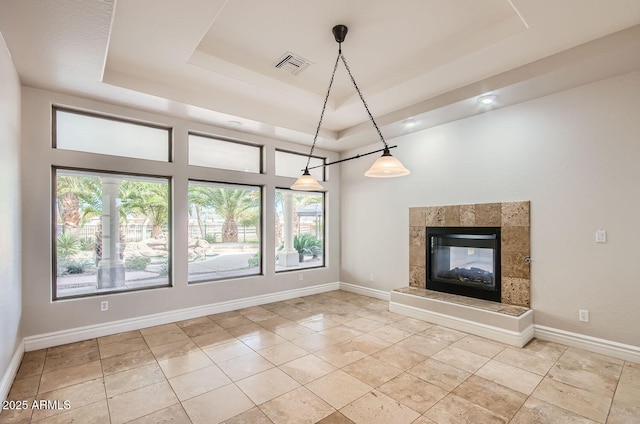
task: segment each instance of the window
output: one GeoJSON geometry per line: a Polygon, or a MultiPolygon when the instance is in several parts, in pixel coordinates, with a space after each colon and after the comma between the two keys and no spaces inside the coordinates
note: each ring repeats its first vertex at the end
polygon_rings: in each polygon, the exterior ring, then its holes
{"type": "Polygon", "coordinates": [[[54,172],[54,210],[55,236],[53,241],[54,257],[54,299],[165,286],[170,286],[171,264],[170,231],[170,179],[163,177],[153,177],[74,170],[57,168],[54,172]]]}
{"type": "Polygon", "coordinates": [[[144,124],[129,122],[113,118],[101,117],[63,109],[54,108],[54,147],[58,149],[79,151],[166,162],[170,161],[170,143],[171,133],[170,129],[144,124]]]}
{"type": "Polygon", "coordinates": [[[188,225],[189,235],[188,251],[189,261],[189,282],[209,281],[262,274],[261,219],[261,187],[210,182],[189,181],[189,221],[188,225]]]}
{"type": "Polygon", "coordinates": [[[277,189],[276,194],[276,200],[275,204],[276,210],[275,236],[276,240],[276,272],[324,266],[324,193],[295,191],[282,189],[277,189]]]}
{"type": "MultiPolygon", "coordinates": [[[[301,175],[307,164],[308,156],[302,154],[276,150],[275,155],[275,175],[288,177],[297,178],[301,175]]],[[[309,173],[319,181],[325,181],[325,176],[324,167],[311,169],[309,173]]],[[[316,166],[322,165],[326,162],[324,158],[316,157],[311,157],[309,164],[309,168],[316,166]]]]}
{"type": "Polygon", "coordinates": [[[199,135],[189,134],[189,164],[192,165],[231,170],[255,173],[261,173],[261,147],[254,145],[245,143],[223,140],[199,135]]]}

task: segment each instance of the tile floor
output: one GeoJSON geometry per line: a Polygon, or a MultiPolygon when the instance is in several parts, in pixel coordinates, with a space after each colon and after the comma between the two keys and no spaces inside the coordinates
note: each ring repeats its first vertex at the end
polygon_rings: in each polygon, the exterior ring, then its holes
{"type": "Polygon", "coordinates": [[[320,423],[413,424],[478,423],[640,423],[640,365],[537,339],[521,349],[388,312],[389,303],[343,291],[334,291],[80,342],[26,353],[8,399],[31,402],[35,400],[61,401],[59,409],[4,410],[0,415],[0,423],[208,423],[320,423]],[[64,409],[63,401],[68,401],[71,409],[64,409]]]}

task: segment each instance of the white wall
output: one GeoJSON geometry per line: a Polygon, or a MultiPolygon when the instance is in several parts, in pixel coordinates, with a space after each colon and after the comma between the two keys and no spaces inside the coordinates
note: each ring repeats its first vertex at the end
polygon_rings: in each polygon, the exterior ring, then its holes
{"type": "Polygon", "coordinates": [[[411,176],[389,180],[368,179],[362,176],[371,161],[362,159],[344,164],[341,170],[341,281],[387,291],[408,285],[408,207],[531,200],[532,305],[536,324],[640,347],[640,276],[637,266],[640,244],[640,73],[634,73],[584,86],[514,106],[497,110],[391,140],[400,146],[392,151],[412,172],[411,176]],[[595,229],[607,229],[607,244],[595,244],[595,229]],[[578,322],[578,308],[590,310],[591,322],[578,322]],[[370,274],[374,274],[374,282],[369,281],[370,274]]]}
{"type": "MultiPolygon", "coordinates": [[[[5,377],[14,377],[6,375],[12,358],[22,339],[21,325],[22,301],[21,276],[21,266],[20,163],[20,81],[3,38],[0,33],[0,152],[0,242],[0,382],[5,377]]],[[[5,398],[0,393],[0,400],[5,398]]]]}
{"type": "MultiPolygon", "coordinates": [[[[24,87],[23,92],[23,136],[22,140],[24,215],[23,248],[26,263],[23,270],[24,328],[25,337],[182,309],[339,281],[339,192],[338,188],[339,170],[335,169],[324,186],[329,190],[326,196],[326,267],[276,274],[274,268],[275,259],[273,226],[274,218],[273,198],[276,188],[288,188],[295,179],[274,176],[275,147],[306,153],[308,149],[270,139],[247,136],[239,133],[160,115],[147,113],[41,90],[24,87]],[[174,287],[52,302],[51,250],[52,214],[51,165],[81,167],[98,170],[131,171],[144,174],[173,176],[173,195],[175,206],[173,218],[174,259],[173,263],[174,287]],[[264,185],[265,211],[265,275],[232,280],[187,285],[187,178],[264,185]],[[51,139],[51,104],[62,105],[172,126],[174,138],[174,163],[137,160],[53,149],[51,139]],[[187,135],[189,130],[210,134],[238,138],[263,144],[266,157],[266,175],[192,167],[187,166],[187,135]],[[101,300],[109,300],[109,311],[100,313],[101,300]],[[299,274],[303,274],[304,281],[299,281],[299,274]],[[175,252],[186,252],[182,256],[175,252]]],[[[336,160],[337,154],[328,154],[329,160],[336,160]]]]}

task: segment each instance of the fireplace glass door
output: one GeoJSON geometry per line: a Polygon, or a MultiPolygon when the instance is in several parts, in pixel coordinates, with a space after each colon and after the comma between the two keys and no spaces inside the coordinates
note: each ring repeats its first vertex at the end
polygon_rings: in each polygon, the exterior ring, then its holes
{"type": "Polygon", "coordinates": [[[440,291],[496,301],[500,301],[500,228],[490,227],[427,227],[427,288],[440,291]]]}

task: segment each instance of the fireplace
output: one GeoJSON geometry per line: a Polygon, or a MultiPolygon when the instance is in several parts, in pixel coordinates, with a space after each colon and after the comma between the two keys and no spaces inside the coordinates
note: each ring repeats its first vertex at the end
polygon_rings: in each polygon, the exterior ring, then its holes
{"type": "Polygon", "coordinates": [[[432,290],[499,302],[501,301],[501,256],[500,252],[501,242],[500,237],[501,227],[426,227],[426,288],[432,290]]]}

